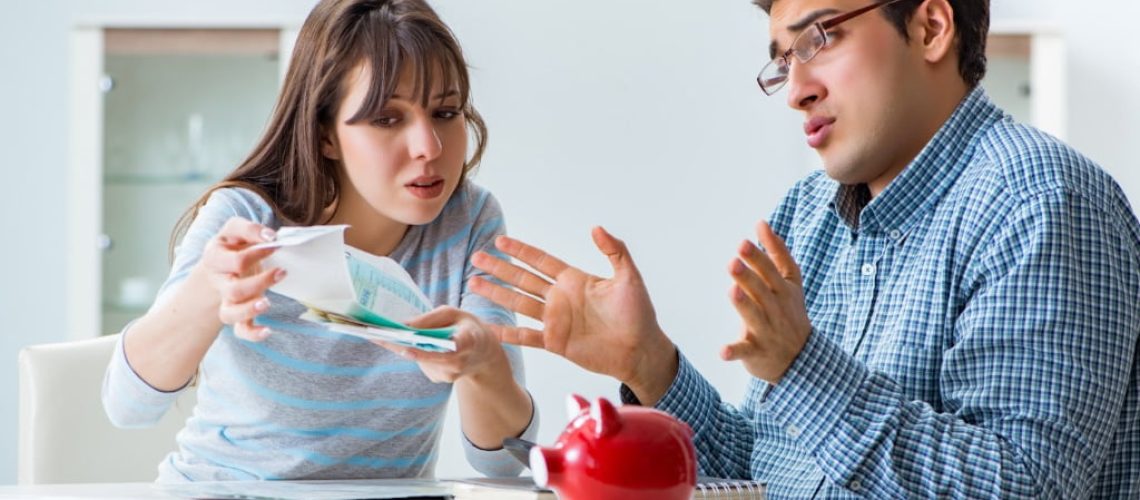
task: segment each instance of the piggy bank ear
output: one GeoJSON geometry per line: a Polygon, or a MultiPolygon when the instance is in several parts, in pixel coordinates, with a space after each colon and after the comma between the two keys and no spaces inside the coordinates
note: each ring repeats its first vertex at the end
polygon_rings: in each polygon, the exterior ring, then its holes
{"type": "Polygon", "coordinates": [[[590,408],[590,413],[595,425],[594,429],[597,436],[602,437],[608,436],[617,432],[622,427],[620,416],[614,406],[607,400],[603,398],[598,398],[590,408]]]}
{"type": "Polygon", "coordinates": [[[576,394],[572,394],[567,397],[566,404],[568,419],[571,420],[575,419],[581,412],[589,407],[588,401],[583,397],[576,394]]]}

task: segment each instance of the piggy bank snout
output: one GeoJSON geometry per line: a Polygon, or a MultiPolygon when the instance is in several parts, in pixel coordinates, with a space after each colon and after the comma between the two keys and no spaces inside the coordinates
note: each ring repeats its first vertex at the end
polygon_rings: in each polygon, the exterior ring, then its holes
{"type": "Polygon", "coordinates": [[[530,468],[532,472],[534,481],[537,486],[545,488],[558,483],[563,471],[563,461],[561,451],[556,449],[546,448],[539,446],[533,446],[530,451],[529,458],[530,468]]]}

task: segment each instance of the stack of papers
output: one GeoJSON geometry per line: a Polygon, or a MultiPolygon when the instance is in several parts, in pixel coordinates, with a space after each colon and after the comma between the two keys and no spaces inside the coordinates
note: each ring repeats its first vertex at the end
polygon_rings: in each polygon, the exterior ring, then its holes
{"type": "Polygon", "coordinates": [[[371,340],[379,340],[430,351],[446,352],[455,350],[452,328],[424,329],[410,327],[404,322],[432,310],[432,303],[401,265],[389,258],[372,255],[348,246],[344,242],[345,225],[329,226],[289,227],[280,228],[276,241],[259,244],[254,248],[277,248],[276,252],[263,261],[263,268],[281,267],[287,271],[286,278],[272,287],[272,291],[298,301],[310,309],[299,320],[317,324],[328,330],[371,340]]]}

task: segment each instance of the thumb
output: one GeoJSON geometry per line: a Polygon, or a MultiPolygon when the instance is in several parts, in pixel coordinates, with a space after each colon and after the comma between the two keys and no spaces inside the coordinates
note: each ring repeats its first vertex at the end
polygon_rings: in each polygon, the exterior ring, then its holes
{"type": "Polygon", "coordinates": [[[756,351],[755,347],[745,339],[723,346],[720,351],[720,357],[726,361],[734,361],[749,357],[756,351]]]}
{"type": "Polygon", "coordinates": [[[592,229],[592,236],[596,246],[600,251],[608,257],[615,273],[615,277],[626,276],[631,276],[640,277],[639,272],[624,242],[614,237],[603,228],[599,226],[592,229]]]}
{"type": "Polygon", "coordinates": [[[463,316],[462,311],[456,308],[447,306],[441,306],[420,316],[408,320],[405,324],[411,327],[424,329],[445,327],[450,326],[458,322],[463,316]]]}

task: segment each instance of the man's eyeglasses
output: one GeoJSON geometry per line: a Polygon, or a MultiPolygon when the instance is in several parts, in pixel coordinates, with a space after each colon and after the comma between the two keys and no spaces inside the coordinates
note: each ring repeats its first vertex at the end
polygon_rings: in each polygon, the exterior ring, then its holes
{"type": "Polygon", "coordinates": [[[791,61],[788,56],[793,56],[801,63],[807,63],[830,43],[827,31],[853,18],[881,7],[895,3],[902,0],[882,0],[872,4],[840,15],[821,22],[817,22],[796,37],[787,51],[773,59],[763,67],[757,77],[757,82],[766,95],[772,95],[784,86],[787,81],[790,70],[791,61]]]}

